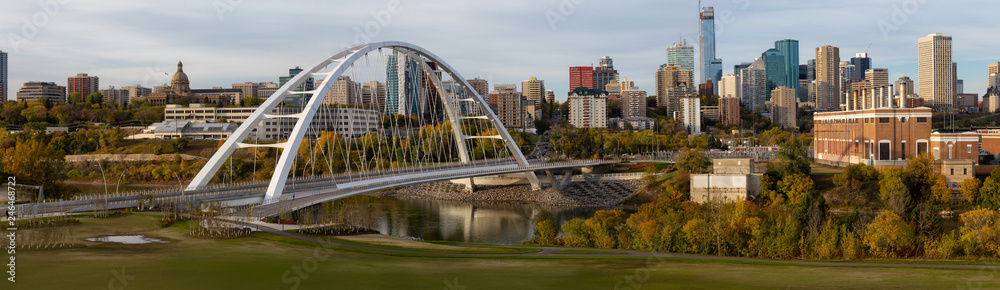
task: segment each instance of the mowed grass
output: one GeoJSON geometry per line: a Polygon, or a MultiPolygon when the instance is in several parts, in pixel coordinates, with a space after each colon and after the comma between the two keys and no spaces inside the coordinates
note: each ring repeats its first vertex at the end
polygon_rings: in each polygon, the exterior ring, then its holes
{"type": "Polygon", "coordinates": [[[854,267],[820,267],[753,264],[687,260],[660,260],[642,257],[590,258],[586,257],[544,258],[516,257],[510,258],[414,257],[392,256],[388,253],[370,254],[344,251],[299,241],[293,242],[270,235],[224,240],[188,238],[180,226],[161,230],[154,225],[157,217],[134,215],[111,219],[81,218],[78,240],[94,235],[141,233],[169,239],[172,243],[130,246],[90,244],[85,248],[50,250],[18,251],[17,289],[291,289],[296,286],[300,289],[611,289],[774,288],[950,288],[976,286],[988,288],[1000,287],[995,271],[902,268],[854,267]],[[127,285],[120,282],[119,277],[124,277],[127,285]]]}

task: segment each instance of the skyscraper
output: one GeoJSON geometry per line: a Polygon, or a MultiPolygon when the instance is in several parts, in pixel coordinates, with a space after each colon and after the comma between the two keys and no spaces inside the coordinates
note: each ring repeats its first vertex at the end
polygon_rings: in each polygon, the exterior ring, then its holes
{"type": "Polygon", "coordinates": [[[569,91],[572,91],[579,87],[584,87],[592,89],[594,88],[593,86],[594,68],[589,66],[580,66],[576,67],[569,67],[569,91]]]}
{"type": "Polygon", "coordinates": [[[403,52],[396,52],[387,56],[386,61],[386,114],[402,114],[422,116],[425,106],[422,92],[423,90],[422,81],[424,73],[420,65],[414,60],[409,59],[403,52]]]}
{"type": "Polygon", "coordinates": [[[82,101],[90,94],[99,92],[99,77],[95,76],[90,76],[86,73],[79,73],[75,76],[68,77],[67,95],[74,92],[79,93],[79,100],[71,100],[74,101],[82,101]]]}
{"type": "Polygon", "coordinates": [[[937,33],[923,37],[918,40],[918,78],[919,96],[925,100],[929,105],[936,105],[953,106],[955,95],[954,80],[954,70],[952,58],[952,37],[937,33]]]}
{"type": "Polygon", "coordinates": [[[604,89],[606,85],[612,82],[617,82],[618,78],[617,76],[618,74],[614,68],[612,59],[608,56],[604,56],[598,60],[600,65],[593,69],[593,77],[592,81],[593,83],[591,88],[596,89],[604,89]]]}
{"type": "Polygon", "coordinates": [[[789,88],[792,86],[788,83],[787,73],[788,74],[787,67],[785,63],[785,57],[782,52],[776,49],[769,49],[761,55],[765,68],[766,85],[765,92],[765,100],[768,101],[771,99],[771,91],[782,86],[789,88]]]}
{"type": "MultiPolygon", "coordinates": [[[[285,104],[293,106],[304,106],[312,96],[311,94],[295,94],[287,97],[284,101],[285,104]]],[[[284,84],[303,71],[300,67],[289,69],[289,75],[279,77],[279,86],[284,86],[284,84]]],[[[293,89],[296,91],[310,91],[315,89],[315,82],[314,78],[310,77],[297,88],[293,89]]]]}
{"type": "Polygon", "coordinates": [[[680,99],[682,110],[680,113],[681,121],[689,134],[701,133],[701,113],[700,98],[696,97],[685,97],[680,99]]]}
{"type": "Polygon", "coordinates": [[[687,44],[685,40],[680,41],[682,42],[672,44],[674,45],[667,48],[667,64],[675,65],[685,70],[694,70],[694,47],[687,44]]]}
{"type": "Polygon", "coordinates": [[[522,82],[522,93],[528,101],[533,101],[537,104],[541,104],[544,100],[545,94],[545,86],[543,80],[537,80],[537,78],[531,77],[530,79],[522,82]]]}
{"type": "Polygon", "coordinates": [[[884,68],[872,68],[865,71],[865,78],[873,87],[877,87],[884,86],[889,84],[889,73],[888,69],[884,68]]]}
{"type": "Polygon", "coordinates": [[[820,111],[830,111],[839,110],[840,106],[841,77],[840,72],[840,65],[839,48],[828,45],[816,48],[815,52],[816,102],[816,109],[820,111]]]}
{"type": "Polygon", "coordinates": [[[623,118],[638,117],[646,117],[646,90],[641,90],[635,87],[631,87],[629,88],[625,88],[621,91],[622,99],[621,103],[622,115],[623,118]]]}
{"type": "Polygon", "coordinates": [[[771,119],[773,124],[776,124],[784,128],[796,128],[796,115],[797,111],[795,90],[783,86],[777,88],[772,92],[771,107],[771,119]]]}
{"type": "Polygon", "coordinates": [[[7,101],[7,92],[9,87],[8,72],[8,54],[0,49],[0,102],[7,101]]]}
{"type": "Polygon", "coordinates": [[[401,79],[399,69],[399,57],[397,53],[394,53],[387,56],[386,61],[386,97],[385,114],[390,115],[400,114],[399,105],[400,96],[399,92],[401,87],[400,83],[401,79]]]}
{"type": "Polygon", "coordinates": [[[480,78],[473,79],[465,80],[471,87],[474,90],[482,97],[485,99],[489,92],[488,90],[489,88],[488,81],[480,78]]]}
{"type": "Polygon", "coordinates": [[[895,87],[897,94],[900,94],[903,98],[907,98],[914,94],[914,81],[907,76],[903,76],[895,81],[895,87]]]}
{"type": "Polygon", "coordinates": [[[693,75],[693,71],[689,70],[681,70],[678,66],[670,65],[664,65],[656,73],[656,81],[657,107],[666,108],[669,112],[680,111],[679,99],[670,97],[670,91],[678,87],[683,86],[686,88],[694,87],[692,83],[693,75]]]}
{"type": "Polygon", "coordinates": [[[872,68],[871,62],[871,58],[869,58],[867,53],[857,53],[850,61],[851,64],[854,65],[854,71],[851,77],[850,81],[854,82],[862,80],[867,80],[865,74],[867,70],[872,68]]]}
{"type": "Polygon", "coordinates": [[[994,63],[988,64],[988,75],[993,74],[1000,74],[1000,62],[998,62],[994,63]]]}
{"type": "Polygon", "coordinates": [[[741,89],[741,103],[753,112],[759,112],[765,109],[766,102],[765,97],[765,90],[767,86],[766,77],[766,69],[762,57],[756,59],[751,65],[741,71],[740,75],[741,89]]]}
{"type": "Polygon", "coordinates": [[[786,80],[785,85],[792,89],[796,90],[796,95],[798,95],[799,73],[799,66],[800,62],[799,57],[799,40],[787,39],[775,41],[775,48],[782,53],[784,57],[786,80]]]}
{"type": "Polygon", "coordinates": [[[700,73],[701,77],[699,83],[703,83],[710,78],[717,83],[721,78],[721,59],[716,58],[715,50],[716,46],[715,44],[714,7],[704,7],[700,12],[700,43],[699,54],[701,62],[700,73]]]}

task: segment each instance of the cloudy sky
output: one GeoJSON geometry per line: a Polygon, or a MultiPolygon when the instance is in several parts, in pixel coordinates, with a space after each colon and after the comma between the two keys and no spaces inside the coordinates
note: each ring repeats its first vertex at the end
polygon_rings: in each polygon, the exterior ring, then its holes
{"type": "MultiPolygon", "coordinates": [[[[681,38],[697,43],[697,1],[636,0],[604,1],[591,0],[417,1],[403,0],[325,1],[185,0],[159,1],[41,0],[37,1],[8,1],[0,12],[0,50],[10,53],[9,78],[15,90],[25,81],[54,81],[65,85],[66,77],[82,72],[100,76],[102,87],[136,84],[154,85],[170,81],[164,72],[174,73],[177,60],[183,60],[193,88],[227,87],[236,82],[275,80],[293,66],[309,66],[355,42],[398,40],[418,44],[444,59],[467,78],[481,77],[493,83],[517,83],[530,77],[538,77],[563,100],[568,90],[568,67],[595,64],[600,56],[611,56],[621,76],[635,81],[638,87],[654,92],[653,73],[666,60],[665,48],[681,38]]],[[[753,60],[777,40],[789,38],[800,40],[800,62],[814,58],[814,48],[827,44],[840,47],[843,60],[869,47],[874,67],[889,68],[891,80],[906,75],[916,79],[917,38],[938,32],[954,36],[954,56],[967,93],[985,92],[987,63],[1000,61],[1000,30],[995,15],[1000,3],[991,1],[895,0],[851,0],[829,1],[803,0],[704,0],[702,5],[716,7],[718,54],[724,61],[724,74],[732,73],[732,65],[753,60]]]]}

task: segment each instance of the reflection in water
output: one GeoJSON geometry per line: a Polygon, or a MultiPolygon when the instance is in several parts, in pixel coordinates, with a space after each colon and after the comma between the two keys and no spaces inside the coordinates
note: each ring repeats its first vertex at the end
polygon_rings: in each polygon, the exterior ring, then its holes
{"type": "MultiPolygon", "coordinates": [[[[357,196],[331,203],[322,204],[322,208],[313,210],[325,219],[334,220],[330,215],[345,216],[340,209],[346,205],[353,211],[366,211],[361,226],[371,227],[387,235],[414,237],[426,240],[435,240],[505,244],[519,244],[523,241],[531,238],[535,227],[531,221],[533,216],[542,211],[550,212],[559,224],[573,218],[590,218],[598,208],[561,207],[509,202],[482,202],[448,201],[420,199],[404,199],[357,196]]],[[[352,220],[360,216],[354,213],[352,220]]]]}

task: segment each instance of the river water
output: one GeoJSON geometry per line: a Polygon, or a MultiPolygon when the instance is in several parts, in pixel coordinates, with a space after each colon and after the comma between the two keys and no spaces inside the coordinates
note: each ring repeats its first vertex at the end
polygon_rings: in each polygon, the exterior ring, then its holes
{"type": "MultiPolygon", "coordinates": [[[[377,230],[381,233],[387,235],[418,238],[428,240],[502,244],[514,245],[531,238],[534,231],[533,216],[544,211],[552,215],[558,224],[574,218],[589,218],[598,210],[606,208],[558,206],[552,206],[518,202],[491,202],[459,201],[363,196],[355,196],[332,203],[323,204],[316,210],[318,215],[325,213],[328,219],[341,205],[363,205],[358,212],[364,212],[365,217],[360,225],[377,230]]],[[[104,193],[104,184],[72,184],[84,194],[104,193]]],[[[144,185],[122,185],[120,191],[156,188],[144,185]]],[[[109,191],[114,192],[114,186],[109,184],[109,191]]]]}
{"type": "MultiPolygon", "coordinates": [[[[533,216],[543,211],[551,214],[558,224],[574,218],[588,218],[601,208],[563,207],[514,202],[477,202],[422,199],[404,199],[388,197],[377,197],[359,196],[348,198],[345,203],[355,202],[368,205],[368,211],[372,214],[369,225],[383,234],[432,240],[501,244],[514,245],[531,238],[534,231],[533,216]]],[[[337,206],[331,203],[322,206],[337,206]]]]}

